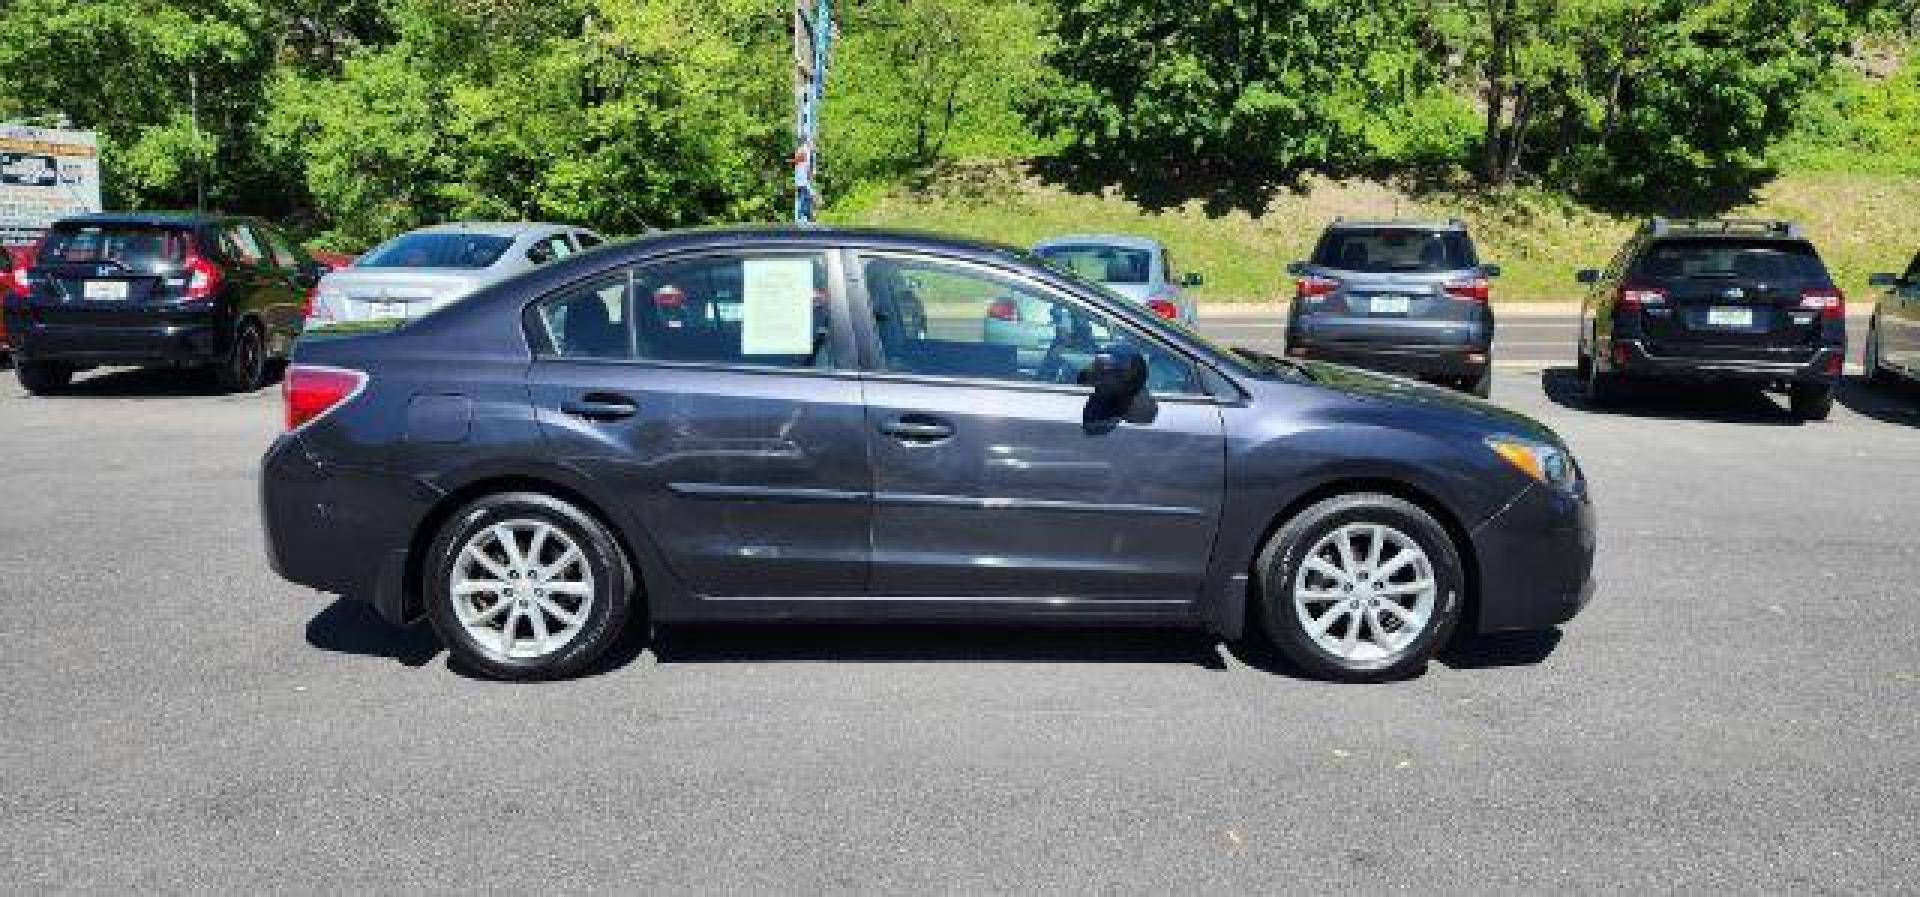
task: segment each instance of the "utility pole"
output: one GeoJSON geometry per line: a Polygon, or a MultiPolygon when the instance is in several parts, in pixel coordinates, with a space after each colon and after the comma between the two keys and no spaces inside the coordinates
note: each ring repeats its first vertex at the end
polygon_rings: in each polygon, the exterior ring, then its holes
{"type": "Polygon", "coordinates": [[[194,148],[193,152],[196,186],[196,211],[205,211],[205,155],[203,151],[197,112],[198,102],[198,83],[197,72],[190,69],[188,75],[190,94],[190,123],[194,148]]]}
{"type": "Polygon", "coordinates": [[[793,21],[795,120],[796,147],[793,158],[794,178],[794,221],[807,224],[815,219],[819,200],[814,181],[818,151],[819,119],[834,32],[830,0],[796,0],[793,21]]]}

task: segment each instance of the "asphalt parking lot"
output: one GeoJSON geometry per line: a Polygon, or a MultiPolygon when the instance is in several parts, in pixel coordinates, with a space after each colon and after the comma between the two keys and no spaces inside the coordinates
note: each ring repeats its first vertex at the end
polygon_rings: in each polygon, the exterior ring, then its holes
{"type": "Polygon", "coordinates": [[[1582,409],[1569,375],[1547,361],[1499,371],[1494,398],[1543,418],[1569,439],[1593,480],[1602,528],[1599,593],[1589,611],[1559,632],[1466,641],[1419,679],[1369,688],[1304,681],[1193,634],[1160,631],[848,628],[674,630],[584,680],[528,687],[479,682],[451,669],[427,632],[386,629],[367,611],[279,581],[265,566],[254,504],[255,462],[279,425],[276,393],[226,397],[179,375],[116,371],[83,379],[73,396],[29,400],[8,378],[0,387],[0,701],[5,743],[0,819],[4,880],[17,889],[503,889],[733,891],[1428,889],[1445,891],[1642,890],[1897,891],[1917,886],[1911,852],[1920,822],[1920,397],[1849,383],[1831,422],[1798,425],[1775,398],[1739,392],[1654,396],[1614,414],[1582,409]]]}

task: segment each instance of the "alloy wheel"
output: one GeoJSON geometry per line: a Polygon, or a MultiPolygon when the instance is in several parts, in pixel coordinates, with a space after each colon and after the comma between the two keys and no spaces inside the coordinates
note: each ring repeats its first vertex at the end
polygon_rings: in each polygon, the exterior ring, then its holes
{"type": "Polygon", "coordinates": [[[1433,566],[1427,554],[1413,538],[1390,526],[1373,523],[1349,523],[1332,530],[1317,542],[1298,569],[1293,588],[1296,616],[1309,638],[1323,650],[1344,660],[1368,662],[1392,658],[1407,649],[1431,624],[1438,588],[1433,566]]]}
{"type": "Polygon", "coordinates": [[[522,518],[502,521],[473,533],[461,548],[450,576],[448,593],[456,618],[472,640],[491,655],[508,659],[534,659],[551,655],[572,641],[585,627],[594,598],[594,577],[580,546],[563,530],[542,520],[522,518]]]}

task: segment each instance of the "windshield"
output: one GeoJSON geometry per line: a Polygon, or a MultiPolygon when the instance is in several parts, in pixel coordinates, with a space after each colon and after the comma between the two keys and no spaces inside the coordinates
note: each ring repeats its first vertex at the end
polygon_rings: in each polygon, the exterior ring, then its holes
{"type": "Polygon", "coordinates": [[[488,267],[500,258],[513,242],[513,238],[495,235],[435,232],[407,234],[394,239],[363,256],[354,263],[353,268],[449,268],[478,269],[488,267]]]}
{"type": "Polygon", "coordinates": [[[83,264],[115,263],[131,269],[146,270],[173,265],[184,260],[187,248],[187,234],[176,229],[142,225],[113,225],[58,226],[50,232],[36,258],[36,264],[78,263],[83,264]]]}
{"type": "Polygon", "coordinates": [[[1655,244],[1644,254],[1637,268],[1637,275],[1651,279],[1694,278],[1740,278],[1766,282],[1798,281],[1823,282],[1828,280],[1827,272],[1811,244],[1795,241],[1710,238],[1698,239],[1666,240],[1655,244]]]}
{"type": "Polygon", "coordinates": [[[1364,273],[1418,273],[1453,271],[1475,267],[1477,263],[1465,233],[1458,231],[1437,231],[1413,229],[1383,229],[1379,230],[1332,230],[1323,235],[1311,262],[1319,267],[1364,273]]]}
{"type": "Polygon", "coordinates": [[[1088,280],[1113,284],[1147,284],[1150,278],[1151,252],[1142,249],[1094,244],[1060,244],[1043,247],[1035,251],[1037,255],[1088,280]]]}

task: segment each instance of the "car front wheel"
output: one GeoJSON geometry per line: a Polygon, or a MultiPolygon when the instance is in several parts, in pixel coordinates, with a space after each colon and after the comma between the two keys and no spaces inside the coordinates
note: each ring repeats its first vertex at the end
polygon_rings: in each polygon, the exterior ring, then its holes
{"type": "Polygon", "coordinates": [[[1302,670],[1317,677],[1346,681],[1383,681],[1418,673],[1450,635],[1460,615],[1464,578],[1457,550],[1446,529],[1421,507],[1388,494],[1364,493],[1332,497],[1308,508],[1278,529],[1260,556],[1259,627],[1270,643],[1302,670]]]}
{"type": "Polygon", "coordinates": [[[1792,385],[1789,395],[1791,411],[1796,418],[1809,421],[1826,420],[1829,416],[1835,400],[1836,386],[1831,383],[1797,382],[1792,385]]]}
{"type": "Polygon", "coordinates": [[[425,584],[429,620],[449,652],[469,668],[494,679],[533,680],[561,678],[579,673],[608,650],[625,630],[634,612],[632,569],[616,538],[597,519],[567,501],[539,493],[508,493],[483,497],[459,511],[444,525],[430,552],[425,584]]]}

